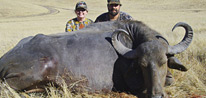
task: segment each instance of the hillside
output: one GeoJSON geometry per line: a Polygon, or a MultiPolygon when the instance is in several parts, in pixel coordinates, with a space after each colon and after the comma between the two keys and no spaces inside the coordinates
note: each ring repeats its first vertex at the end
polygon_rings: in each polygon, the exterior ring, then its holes
{"type": "MultiPolygon", "coordinates": [[[[194,33],[194,38],[192,43],[187,50],[177,56],[182,62],[189,70],[186,72],[181,72],[174,70],[170,70],[175,78],[175,84],[165,88],[171,98],[182,98],[194,96],[206,96],[206,51],[206,12],[206,0],[121,0],[122,4],[121,10],[128,13],[136,20],[142,21],[149,26],[162,34],[168,40],[171,45],[178,43],[182,39],[184,32],[182,28],[177,28],[173,33],[171,30],[174,25],[178,22],[185,22],[192,26],[194,33]]],[[[70,19],[75,17],[74,9],[76,2],[81,0],[0,0],[0,56],[1,56],[8,51],[19,42],[22,38],[35,35],[39,33],[46,34],[52,34],[57,33],[64,32],[66,22],[70,19]]],[[[102,13],[107,11],[106,0],[85,0],[88,6],[89,10],[88,18],[95,20],[97,16],[102,13]]],[[[0,94],[7,96],[7,90],[2,90],[0,94]]],[[[13,92],[10,96],[18,96],[18,94],[13,92]]],[[[109,97],[109,95],[105,95],[105,97],[109,97]]],[[[54,93],[53,97],[56,95],[54,93]]]]}

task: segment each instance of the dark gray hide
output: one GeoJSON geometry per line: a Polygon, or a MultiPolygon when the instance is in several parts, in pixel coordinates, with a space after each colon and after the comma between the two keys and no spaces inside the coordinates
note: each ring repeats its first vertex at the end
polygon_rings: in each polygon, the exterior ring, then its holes
{"type": "Polygon", "coordinates": [[[191,27],[183,23],[178,24],[177,26],[181,26],[185,28],[186,32],[190,32],[189,38],[187,33],[183,41],[185,46],[180,45],[174,46],[169,46],[167,42],[160,34],[138,21],[126,21],[120,22],[105,22],[92,24],[84,29],[75,32],[67,33],[69,32],[52,35],[44,35],[40,34],[33,37],[29,37],[22,40],[11,50],[0,58],[0,78],[8,83],[14,90],[29,90],[44,85],[49,82],[53,82],[58,84],[60,80],[59,77],[65,74],[65,70],[75,78],[81,78],[86,77],[88,86],[90,91],[101,90],[111,90],[123,92],[128,92],[137,95],[142,93],[146,88],[147,90],[148,97],[153,97],[164,96],[164,92],[163,88],[165,80],[167,68],[167,58],[171,59],[170,67],[173,68],[172,65],[176,65],[175,69],[184,68],[181,64],[176,64],[174,59],[174,54],[179,53],[186,49],[192,38],[191,33],[192,35],[191,27]],[[184,47],[177,51],[175,49],[180,46],[184,47]],[[124,45],[120,46],[122,42],[124,45]],[[121,47],[125,45],[128,47],[121,47]],[[190,41],[184,41],[185,39],[190,41]]]}

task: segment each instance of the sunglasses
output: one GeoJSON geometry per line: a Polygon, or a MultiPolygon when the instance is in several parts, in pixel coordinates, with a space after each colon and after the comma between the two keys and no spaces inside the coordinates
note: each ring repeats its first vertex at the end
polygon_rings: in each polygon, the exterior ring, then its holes
{"type": "Polygon", "coordinates": [[[116,7],[120,4],[109,4],[109,6],[113,6],[116,7]]]}
{"type": "Polygon", "coordinates": [[[76,11],[87,11],[84,9],[76,9],[76,11]]]}

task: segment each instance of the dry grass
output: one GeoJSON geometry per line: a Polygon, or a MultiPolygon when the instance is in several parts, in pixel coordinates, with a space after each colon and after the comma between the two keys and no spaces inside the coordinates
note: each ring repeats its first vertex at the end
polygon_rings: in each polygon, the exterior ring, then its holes
{"type": "MultiPolygon", "coordinates": [[[[183,29],[177,28],[173,33],[171,30],[174,24],[181,21],[185,22],[189,24],[193,27],[194,33],[194,39],[192,43],[188,49],[181,54],[176,55],[189,70],[186,72],[180,72],[175,70],[171,70],[175,78],[175,84],[165,88],[171,98],[182,98],[194,96],[199,96],[206,95],[206,54],[205,49],[206,43],[205,39],[206,33],[206,0],[139,0],[121,0],[123,5],[121,10],[127,12],[137,20],[142,21],[161,33],[166,37],[171,44],[175,44],[181,40],[184,34],[183,29]]],[[[60,32],[64,32],[65,24],[67,20],[76,16],[73,11],[75,3],[80,0],[1,0],[0,3],[0,56],[1,56],[14,46],[16,45],[18,41],[25,37],[34,35],[38,33],[51,34],[60,32]],[[41,6],[51,7],[52,11],[47,9],[41,6]]],[[[65,88],[61,91],[53,87],[48,87],[47,94],[32,94],[18,93],[14,91],[3,83],[1,85],[1,90],[0,94],[2,98],[14,97],[17,98],[23,96],[27,98],[39,98],[46,97],[57,98],[66,98],[99,97],[103,97],[103,98],[119,96],[128,97],[123,94],[117,94],[113,93],[105,94],[92,94],[84,93],[74,94],[70,91],[63,86],[65,88]]],[[[106,4],[106,0],[84,0],[88,3],[89,11],[88,17],[94,20],[100,14],[107,11],[106,4]]]]}

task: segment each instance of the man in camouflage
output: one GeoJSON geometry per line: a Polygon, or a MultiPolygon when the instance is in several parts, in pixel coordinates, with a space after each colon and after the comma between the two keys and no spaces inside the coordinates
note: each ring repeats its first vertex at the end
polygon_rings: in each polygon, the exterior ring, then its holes
{"type": "MultiPolygon", "coordinates": [[[[107,0],[108,4],[107,3],[108,11],[109,12],[104,13],[97,17],[98,18],[94,21],[97,22],[109,21],[118,20],[133,20],[133,18],[128,14],[124,12],[120,11],[120,8],[122,4],[121,5],[120,0],[107,0]]],[[[166,77],[165,86],[171,85],[174,81],[174,79],[170,71],[168,70],[166,77]]],[[[138,68],[138,69],[135,70],[142,70],[138,68]]]]}
{"type": "Polygon", "coordinates": [[[98,18],[94,21],[97,22],[109,21],[118,20],[133,20],[133,18],[128,14],[124,12],[120,11],[120,8],[122,4],[121,5],[120,0],[107,0],[108,4],[107,3],[108,12],[104,13],[97,17],[98,18]]]}

